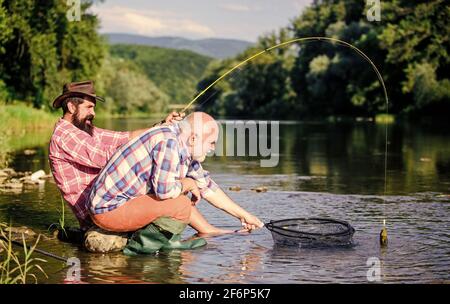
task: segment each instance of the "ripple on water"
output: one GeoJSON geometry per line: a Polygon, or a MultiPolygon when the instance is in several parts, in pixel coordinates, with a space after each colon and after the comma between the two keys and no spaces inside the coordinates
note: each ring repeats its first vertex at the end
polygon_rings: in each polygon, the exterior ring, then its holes
{"type": "MultiPolygon", "coordinates": [[[[196,250],[162,253],[157,256],[126,257],[121,254],[94,255],[83,252],[77,246],[60,243],[54,240],[41,241],[40,247],[66,257],[75,256],[81,258],[82,280],[95,283],[121,282],[126,283],[140,282],[155,283],[190,283],[205,282],[228,283],[256,283],[367,282],[367,275],[370,265],[366,265],[369,258],[376,258],[380,260],[382,282],[432,282],[449,280],[450,258],[450,204],[434,193],[405,196],[347,195],[315,192],[284,191],[280,183],[265,176],[248,178],[244,176],[239,179],[242,191],[228,193],[232,198],[251,212],[256,214],[264,221],[297,217],[330,217],[347,221],[357,230],[354,236],[354,246],[349,248],[282,248],[274,246],[271,233],[264,228],[248,235],[231,235],[209,238],[207,247],[196,250]],[[383,219],[387,220],[389,242],[387,248],[379,248],[379,234],[383,219]],[[260,186],[262,181],[270,188],[267,193],[257,193],[250,191],[251,187],[260,186]]],[[[47,189],[42,193],[27,192],[20,196],[21,201],[18,205],[16,194],[3,195],[0,201],[1,216],[14,215],[14,223],[28,226],[45,234],[46,224],[58,221],[58,212],[48,213],[60,204],[55,185],[46,185],[47,189]]],[[[198,207],[208,220],[218,226],[238,228],[241,223],[203,202],[198,207]]],[[[50,275],[49,282],[63,282],[66,272],[60,263],[47,259],[48,263],[44,267],[50,275]]],[[[218,181],[226,189],[234,183],[230,176],[221,176],[218,181]]],[[[277,180],[288,181],[296,176],[279,176],[277,180]]],[[[186,237],[194,233],[191,228],[184,233],[186,237]]],[[[69,215],[68,221],[74,223],[69,215]]]]}

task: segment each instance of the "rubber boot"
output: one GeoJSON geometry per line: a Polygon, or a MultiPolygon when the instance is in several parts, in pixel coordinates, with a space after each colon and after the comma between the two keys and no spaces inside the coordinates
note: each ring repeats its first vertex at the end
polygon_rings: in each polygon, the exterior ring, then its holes
{"type": "Polygon", "coordinates": [[[155,225],[149,224],[148,226],[135,232],[124,249],[122,250],[125,255],[150,254],[155,253],[161,249],[168,241],[168,240],[155,225]]]}
{"type": "Polygon", "coordinates": [[[190,240],[181,241],[181,235],[177,234],[176,236],[175,233],[161,249],[162,250],[171,250],[175,249],[182,250],[193,249],[201,247],[206,245],[207,244],[206,240],[202,238],[198,238],[190,240]]]}

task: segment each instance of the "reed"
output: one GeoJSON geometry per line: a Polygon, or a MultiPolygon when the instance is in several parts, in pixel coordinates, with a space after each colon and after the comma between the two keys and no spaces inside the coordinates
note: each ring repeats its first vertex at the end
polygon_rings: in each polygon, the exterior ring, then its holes
{"type": "Polygon", "coordinates": [[[41,273],[47,278],[49,277],[38,263],[43,263],[47,261],[40,258],[36,258],[32,256],[40,239],[39,235],[35,242],[29,249],[26,243],[24,235],[22,233],[22,245],[23,253],[22,255],[14,250],[12,241],[11,228],[7,234],[4,229],[8,226],[7,225],[0,223],[0,249],[3,249],[0,253],[0,284],[24,284],[29,283],[29,278],[33,279],[34,283],[37,283],[37,277],[35,273],[36,270],[41,273]]]}

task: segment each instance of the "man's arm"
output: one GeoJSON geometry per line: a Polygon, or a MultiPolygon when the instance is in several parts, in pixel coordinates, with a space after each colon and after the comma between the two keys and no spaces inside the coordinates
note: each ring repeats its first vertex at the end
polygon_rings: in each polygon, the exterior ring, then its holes
{"type": "Polygon", "coordinates": [[[207,201],[216,207],[220,209],[241,220],[241,222],[245,229],[254,230],[252,229],[261,228],[265,225],[257,217],[251,214],[237,204],[227,195],[219,188],[214,191],[208,191],[204,197],[207,201]]]}
{"type": "MultiPolygon", "coordinates": [[[[253,230],[254,229],[263,227],[264,225],[259,219],[248,212],[231,200],[219,187],[211,178],[208,171],[204,170],[198,161],[192,161],[188,170],[187,176],[195,180],[196,185],[199,189],[203,198],[216,207],[223,210],[233,216],[241,220],[241,222],[245,229],[253,230]]],[[[195,194],[195,190],[190,192],[195,194]]]]}

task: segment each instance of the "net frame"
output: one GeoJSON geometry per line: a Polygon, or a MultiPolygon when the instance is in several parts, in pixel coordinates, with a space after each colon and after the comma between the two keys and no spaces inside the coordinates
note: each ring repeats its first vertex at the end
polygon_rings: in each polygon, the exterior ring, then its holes
{"type": "Polygon", "coordinates": [[[355,230],[348,222],[329,218],[289,218],[291,219],[276,220],[272,220],[264,225],[272,234],[272,236],[276,244],[280,245],[295,246],[303,245],[310,246],[318,245],[323,246],[352,245],[352,237],[355,231],[355,230]],[[313,232],[294,230],[284,227],[289,226],[298,225],[298,221],[303,223],[308,222],[319,224],[331,224],[338,225],[343,228],[342,231],[334,232],[313,232]],[[293,222],[297,222],[297,224],[293,224],[293,222]]]}

